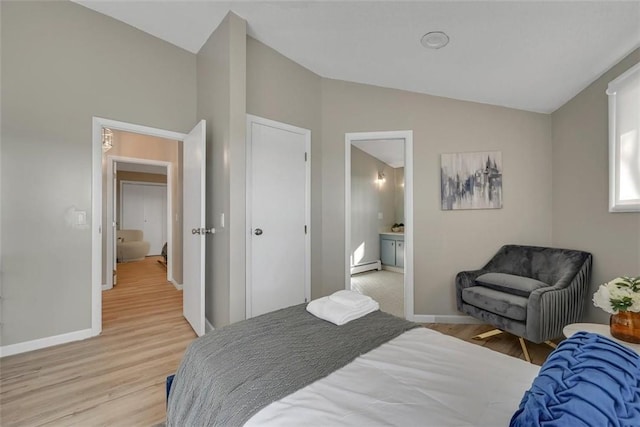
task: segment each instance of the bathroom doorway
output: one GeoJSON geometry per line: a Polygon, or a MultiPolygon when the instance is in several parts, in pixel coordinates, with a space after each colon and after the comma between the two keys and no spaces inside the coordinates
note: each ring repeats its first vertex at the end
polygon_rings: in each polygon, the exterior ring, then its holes
{"type": "Polygon", "coordinates": [[[345,275],[345,287],[370,296],[380,302],[381,310],[400,317],[413,319],[413,265],[412,158],[412,131],[400,131],[396,132],[346,133],[345,192],[345,244],[346,252],[345,275]]]}

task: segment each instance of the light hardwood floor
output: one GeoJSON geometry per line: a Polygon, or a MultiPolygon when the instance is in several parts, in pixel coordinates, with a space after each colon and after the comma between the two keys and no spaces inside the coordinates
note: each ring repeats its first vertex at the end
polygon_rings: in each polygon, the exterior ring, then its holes
{"type": "MultiPolygon", "coordinates": [[[[149,426],[163,421],[165,416],[164,378],[175,371],[187,345],[196,336],[182,316],[182,294],[165,280],[166,271],[155,259],[148,259],[143,262],[119,265],[119,284],[112,290],[103,293],[103,332],[100,337],[0,359],[0,426],[34,426],[38,425],[61,426],[149,426]]],[[[485,325],[463,325],[429,324],[429,328],[517,357],[522,357],[517,338],[507,334],[480,341],[471,340],[472,336],[492,328],[485,325]]],[[[530,350],[534,363],[541,364],[552,349],[542,345],[531,345],[530,350]]]]}
{"type": "MultiPolygon", "coordinates": [[[[517,337],[508,333],[504,333],[485,340],[476,340],[471,338],[477,335],[495,329],[493,326],[478,324],[473,325],[467,324],[426,324],[425,326],[445,334],[453,336],[474,344],[486,347],[496,351],[516,357],[525,360],[517,337]]],[[[529,351],[532,363],[541,366],[553,349],[544,343],[540,344],[531,343],[527,341],[527,347],[529,351]]],[[[559,343],[558,339],[553,342],[559,343]]]]}
{"type": "Polygon", "coordinates": [[[166,280],[166,270],[155,257],[139,262],[119,264],[119,284],[112,290],[103,292],[103,332],[99,337],[0,359],[0,425],[5,426],[33,426],[37,425],[90,426],[102,425],[117,426],[152,425],[164,420],[165,412],[164,380],[166,376],[174,372],[188,344],[196,336],[182,316],[182,293],[166,280]]]}

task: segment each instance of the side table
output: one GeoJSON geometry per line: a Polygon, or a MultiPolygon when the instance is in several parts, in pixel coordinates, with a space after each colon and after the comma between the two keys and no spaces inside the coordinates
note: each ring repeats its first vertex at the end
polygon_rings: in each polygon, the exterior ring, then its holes
{"type": "Polygon", "coordinates": [[[639,353],[640,353],[640,344],[632,343],[620,340],[616,338],[611,335],[609,325],[590,323],[574,323],[568,325],[564,327],[563,331],[563,335],[567,338],[579,331],[583,331],[587,332],[596,333],[611,339],[639,353]]]}

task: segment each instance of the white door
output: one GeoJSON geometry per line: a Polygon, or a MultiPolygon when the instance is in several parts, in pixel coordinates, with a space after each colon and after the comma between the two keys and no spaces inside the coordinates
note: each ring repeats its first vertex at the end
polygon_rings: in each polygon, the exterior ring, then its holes
{"type": "Polygon", "coordinates": [[[151,244],[148,255],[160,255],[163,246],[166,241],[167,235],[167,188],[166,184],[122,182],[122,225],[121,229],[134,229],[143,231],[143,239],[151,244]]]}
{"type": "Polygon", "coordinates": [[[310,131],[249,115],[247,121],[248,178],[247,209],[247,220],[249,231],[247,242],[247,317],[252,317],[275,310],[308,301],[310,297],[309,228],[309,165],[310,131]]]}
{"type": "Polygon", "coordinates": [[[204,290],[205,274],[204,266],[205,250],[205,156],[206,145],[205,141],[206,125],[204,120],[201,120],[183,141],[183,283],[183,314],[198,336],[202,336],[205,331],[204,290]]]}
{"type": "MultiPolygon", "coordinates": [[[[144,186],[131,183],[127,183],[123,182],[121,190],[121,225],[120,229],[125,230],[133,229],[136,230],[144,230],[145,200],[145,191],[144,186]]],[[[142,238],[147,239],[146,234],[142,238]]]]}
{"type": "Polygon", "coordinates": [[[111,209],[111,219],[112,235],[111,233],[112,241],[112,263],[111,268],[112,272],[107,271],[106,275],[112,274],[112,282],[107,278],[107,284],[111,283],[111,286],[115,286],[117,283],[117,225],[116,221],[117,215],[117,195],[116,191],[117,185],[117,161],[112,161],[113,173],[112,187],[111,209]]]}
{"type": "Polygon", "coordinates": [[[149,255],[160,255],[164,244],[166,241],[167,219],[166,220],[167,206],[167,189],[166,185],[159,186],[157,185],[147,185],[145,189],[145,214],[143,231],[145,238],[150,244],[149,255]]]}

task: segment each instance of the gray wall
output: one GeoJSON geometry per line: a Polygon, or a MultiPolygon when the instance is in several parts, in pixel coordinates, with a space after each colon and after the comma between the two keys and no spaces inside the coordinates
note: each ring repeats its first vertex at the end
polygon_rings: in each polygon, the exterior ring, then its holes
{"type": "Polygon", "coordinates": [[[230,12],[197,54],[197,116],[207,120],[207,226],[216,227],[216,235],[207,237],[206,246],[207,255],[205,301],[206,318],[217,328],[232,322],[244,319],[245,313],[245,174],[245,166],[246,38],[246,22],[230,12]],[[221,227],[221,216],[224,212],[225,218],[225,227],[221,227]]]}
{"type": "MultiPolygon", "coordinates": [[[[620,274],[640,275],[640,215],[635,213],[607,214],[607,138],[605,84],[640,59],[638,50],[551,116],[322,78],[246,35],[246,22],[229,14],[197,56],[112,19],[69,2],[6,2],[1,2],[2,95],[1,218],[3,326],[2,345],[91,328],[91,227],[70,227],[64,214],[73,208],[91,213],[91,117],[98,116],[187,133],[199,117],[207,119],[208,225],[217,227],[219,233],[208,241],[206,315],[217,326],[244,318],[245,142],[245,112],[312,130],[312,294],[314,298],[344,287],[344,136],[345,132],[414,130],[415,306],[416,314],[456,314],[452,280],[459,270],[480,267],[504,242],[575,247],[594,252],[594,285],[620,274]],[[439,157],[441,153],[501,149],[504,162],[504,209],[498,210],[442,212],[439,203],[439,157]],[[221,213],[226,214],[226,228],[220,228],[221,213]]],[[[604,319],[601,312],[591,310],[589,317],[604,319]]]]}
{"type": "Polygon", "coordinates": [[[553,245],[560,247],[581,249],[591,252],[594,258],[591,286],[585,306],[585,320],[606,323],[609,315],[591,303],[591,296],[600,284],[622,275],[631,276],[640,276],[640,213],[608,213],[608,97],[605,92],[609,82],[640,61],[640,48],[629,55],[576,96],[552,114],[553,140],[553,245]]]}
{"type": "Polygon", "coordinates": [[[101,214],[91,212],[92,151],[91,146],[92,115],[182,132],[188,131],[195,122],[195,56],[127,25],[70,2],[3,2],[1,6],[1,77],[2,141],[1,174],[2,210],[1,214],[2,280],[2,346],[91,328],[91,227],[76,228],[68,226],[64,214],[71,208],[86,211],[89,223],[101,214]]]}
{"type": "Polygon", "coordinates": [[[351,251],[349,255],[354,257],[351,259],[352,265],[356,265],[374,261],[380,259],[380,252],[379,231],[389,231],[396,219],[396,190],[395,169],[356,147],[352,145],[351,150],[351,251]],[[383,172],[386,180],[381,184],[377,182],[378,172],[383,172]],[[383,219],[378,219],[378,213],[383,213],[383,219]],[[364,243],[363,250],[357,251],[364,243]]]}
{"type": "Polygon", "coordinates": [[[322,245],[323,224],[322,217],[322,167],[321,102],[321,78],[317,75],[285,57],[274,50],[250,37],[247,37],[247,113],[297,126],[311,130],[311,276],[312,298],[323,296],[322,245]]]}
{"type": "Polygon", "coordinates": [[[455,273],[480,267],[505,243],[547,245],[551,244],[551,160],[551,119],[549,115],[528,112],[328,79],[322,79],[322,112],[322,193],[324,294],[343,288],[344,276],[344,133],[351,132],[400,130],[414,130],[414,204],[415,314],[457,315],[453,290],[455,273]],[[501,150],[504,163],[504,208],[498,210],[440,211],[440,153],[501,150]]]}

